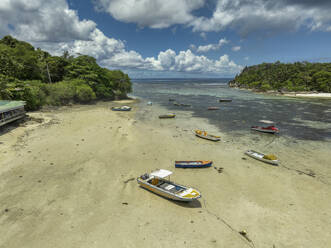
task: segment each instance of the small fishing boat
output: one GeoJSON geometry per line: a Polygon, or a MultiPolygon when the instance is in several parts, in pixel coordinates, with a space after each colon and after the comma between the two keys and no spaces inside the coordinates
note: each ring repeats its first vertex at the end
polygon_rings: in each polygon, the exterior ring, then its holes
{"type": "Polygon", "coordinates": [[[212,165],[212,161],[175,161],[175,167],[178,168],[206,168],[211,166],[212,165]]]}
{"type": "Polygon", "coordinates": [[[169,101],[175,101],[175,99],[169,98],[169,101]]]}
{"type": "Polygon", "coordinates": [[[279,129],[274,126],[263,127],[261,126],[252,126],[251,129],[256,131],[268,133],[273,133],[271,134],[278,133],[279,131],[279,129]]]}
{"type": "Polygon", "coordinates": [[[219,102],[232,102],[232,99],[219,99],[219,102]]]}
{"type": "Polygon", "coordinates": [[[154,193],[167,198],[174,200],[188,202],[195,200],[201,197],[200,192],[196,189],[178,184],[173,182],[165,178],[170,176],[172,173],[171,171],[160,169],[149,174],[145,174],[137,178],[137,181],[140,186],[154,193]]]}
{"type": "Polygon", "coordinates": [[[208,107],[208,110],[219,110],[221,108],[217,107],[208,107]]]}
{"type": "Polygon", "coordinates": [[[173,105],[178,106],[186,107],[190,107],[192,105],[188,104],[178,103],[179,102],[174,102],[173,105]]]}
{"type": "Polygon", "coordinates": [[[113,112],[114,111],[130,111],[131,109],[131,107],[127,106],[123,106],[121,107],[113,107],[111,108],[113,112]]]}
{"type": "Polygon", "coordinates": [[[274,165],[278,165],[278,161],[279,162],[275,155],[271,154],[269,154],[267,155],[253,150],[249,150],[245,152],[245,154],[253,158],[261,161],[267,163],[274,165]]]}
{"type": "Polygon", "coordinates": [[[209,134],[205,131],[197,130],[195,130],[195,135],[201,138],[213,141],[220,141],[220,136],[217,136],[209,134]]]}
{"type": "Polygon", "coordinates": [[[160,115],[159,118],[162,119],[171,118],[175,118],[176,115],[173,113],[168,113],[170,114],[160,115]]]}
{"type": "Polygon", "coordinates": [[[148,104],[146,105],[150,105],[150,107],[153,103],[150,101],[146,103],[148,104]]]}

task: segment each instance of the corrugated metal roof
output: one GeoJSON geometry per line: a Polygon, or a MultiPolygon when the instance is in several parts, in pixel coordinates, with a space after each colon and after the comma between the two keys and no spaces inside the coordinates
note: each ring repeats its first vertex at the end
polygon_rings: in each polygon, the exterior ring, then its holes
{"type": "Polygon", "coordinates": [[[23,101],[4,101],[0,100],[0,112],[4,112],[10,110],[18,108],[23,106],[27,104],[23,101]]]}

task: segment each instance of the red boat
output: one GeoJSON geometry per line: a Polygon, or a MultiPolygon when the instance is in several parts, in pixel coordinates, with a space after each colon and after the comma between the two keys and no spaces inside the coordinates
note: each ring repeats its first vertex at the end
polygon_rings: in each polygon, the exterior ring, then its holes
{"type": "Polygon", "coordinates": [[[279,129],[274,126],[263,127],[257,126],[252,126],[251,129],[257,131],[268,133],[278,133],[279,131],[279,129]]]}

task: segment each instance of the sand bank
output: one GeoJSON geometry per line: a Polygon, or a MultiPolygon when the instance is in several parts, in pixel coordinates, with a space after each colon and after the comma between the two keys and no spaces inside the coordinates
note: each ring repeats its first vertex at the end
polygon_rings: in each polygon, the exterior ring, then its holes
{"type": "MultiPolygon", "coordinates": [[[[233,137],[222,133],[202,119],[192,119],[189,112],[179,112],[175,120],[158,120],[157,115],[168,111],[155,105],[145,106],[125,101],[125,105],[133,106],[134,112],[112,112],[109,108],[122,103],[102,103],[92,106],[75,106],[47,112],[33,112],[34,117],[44,119],[48,122],[32,122],[4,133],[0,136],[0,202],[0,247],[189,247],[284,247],[328,247],[331,238],[330,181],[330,171],[327,167],[327,156],[323,150],[314,169],[315,178],[294,170],[306,171],[314,160],[294,154],[287,158],[288,152],[281,150],[279,156],[289,169],[270,166],[243,156],[243,145],[232,141],[233,137]],[[183,204],[167,200],[138,187],[135,177],[158,168],[174,170],[172,179],[180,183],[193,186],[201,191],[203,197],[195,203],[183,204]],[[224,167],[222,174],[213,168],[198,170],[174,169],[174,160],[190,160],[209,159],[214,161],[214,167],[224,167]],[[191,131],[198,126],[223,137],[223,142],[215,143],[196,138],[191,131]],[[240,230],[246,230],[253,243],[248,241],[239,234],[240,230]]],[[[271,148],[260,146],[265,153],[271,148]]]]}
{"type": "Polygon", "coordinates": [[[331,99],[331,93],[287,93],[282,95],[285,95],[283,96],[295,97],[299,97],[316,98],[326,98],[331,99]]]}

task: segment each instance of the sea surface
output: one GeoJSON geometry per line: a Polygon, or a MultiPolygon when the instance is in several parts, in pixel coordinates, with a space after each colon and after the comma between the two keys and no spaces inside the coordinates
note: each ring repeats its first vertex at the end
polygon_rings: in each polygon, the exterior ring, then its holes
{"type": "Polygon", "coordinates": [[[251,132],[249,128],[253,125],[268,125],[272,122],[281,129],[281,134],[296,140],[323,141],[331,141],[331,100],[321,99],[302,99],[278,96],[259,94],[244,90],[235,89],[228,87],[227,82],[231,79],[142,79],[140,80],[133,80],[133,95],[141,99],[144,105],[150,101],[168,109],[169,112],[184,111],[190,111],[194,117],[198,117],[208,119],[209,123],[215,125],[223,132],[240,135],[251,132]],[[192,105],[188,107],[180,106],[175,106],[173,101],[168,101],[173,98],[178,103],[192,105]],[[206,109],[211,106],[215,106],[221,108],[212,112],[206,109]],[[232,99],[232,102],[218,102],[220,98],[232,99]]]}

